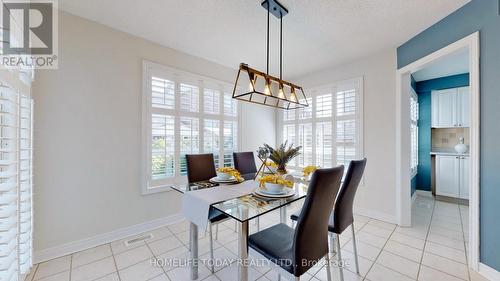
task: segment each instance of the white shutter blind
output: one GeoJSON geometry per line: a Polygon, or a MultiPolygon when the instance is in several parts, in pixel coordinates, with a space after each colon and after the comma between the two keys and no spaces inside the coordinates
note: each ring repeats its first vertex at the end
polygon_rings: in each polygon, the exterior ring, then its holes
{"type": "Polygon", "coordinates": [[[322,167],[330,167],[342,165],[348,166],[349,162],[362,157],[362,115],[363,79],[359,78],[340,82],[330,85],[307,90],[312,95],[307,100],[309,107],[295,110],[282,111],[282,140],[302,146],[301,154],[288,165],[298,168],[313,164],[322,167]]]}
{"type": "Polygon", "coordinates": [[[198,104],[199,102],[199,91],[198,87],[189,85],[187,84],[181,83],[180,86],[180,109],[183,111],[194,112],[198,112],[199,108],[198,104]]]}
{"type": "Polygon", "coordinates": [[[1,137],[0,188],[0,280],[5,281],[16,280],[19,273],[18,238],[19,224],[18,226],[19,208],[19,189],[17,173],[18,143],[17,144],[18,110],[18,94],[8,87],[0,86],[0,115],[1,137]]]}
{"type": "Polygon", "coordinates": [[[219,151],[220,145],[219,147],[220,125],[220,120],[204,119],[204,153],[213,153],[214,157],[215,167],[219,167],[219,151]]]}
{"type": "Polygon", "coordinates": [[[320,95],[316,97],[316,102],[315,100],[316,108],[316,118],[331,117],[332,115],[332,96],[331,94],[327,94],[325,95],[320,95]]]}
{"type": "Polygon", "coordinates": [[[223,166],[227,167],[232,166],[233,166],[233,152],[238,150],[237,143],[237,122],[235,121],[224,121],[223,135],[224,147],[224,161],[223,166]]]}
{"type": "Polygon", "coordinates": [[[152,179],[155,180],[168,178],[174,176],[175,162],[175,146],[174,148],[175,140],[175,117],[173,116],[158,114],[152,114],[152,142],[151,146],[152,150],[152,179]]]}
{"type": "Polygon", "coordinates": [[[410,107],[411,105],[410,114],[411,114],[410,118],[411,122],[410,126],[411,140],[411,171],[414,175],[417,171],[418,163],[418,128],[419,110],[418,97],[412,88],[410,99],[410,107]]]}
{"type": "Polygon", "coordinates": [[[224,114],[227,116],[231,116],[235,117],[238,115],[237,106],[236,100],[232,98],[232,94],[228,93],[225,93],[224,96],[224,114]]]}
{"type": "Polygon", "coordinates": [[[324,168],[328,168],[333,166],[332,146],[333,141],[332,130],[332,125],[331,120],[327,122],[322,122],[316,123],[316,165],[324,168]]]}
{"type": "Polygon", "coordinates": [[[187,175],[187,167],[185,154],[194,154],[199,153],[199,119],[190,117],[180,117],[180,160],[180,175],[187,175]]]}
{"type": "Polygon", "coordinates": [[[313,164],[312,145],[313,145],[312,124],[310,123],[298,124],[298,145],[302,147],[302,153],[298,157],[298,165],[302,167],[308,166],[313,164]]]}
{"type": "Polygon", "coordinates": [[[357,155],[356,146],[357,141],[356,114],[356,89],[349,89],[336,92],[336,159],[337,165],[344,165],[347,170],[350,161],[355,160],[357,155]]]}
{"type": "Polygon", "coordinates": [[[143,154],[142,177],[143,181],[142,190],[146,193],[169,190],[171,185],[187,183],[187,176],[186,154],[213,153],[216,167],[232,165],[232,153],[238,149],[238,111],[237,102],[232,97],[232,85],[219,81],[149,62],[143,62],[143,113],[143,154]]]}
{"type": "Polygon", "coordinates": [[[29,270],[32,264],[32,178],[32,101],[27,95],[21,95],[20,101],[19,141],[19,181],[20,185],[19,200],[19,254],[20,272],[23,274],[29,270]]]}
{"type": "Polygon", "coordinates": [[[175,83],[171,81],[164,79],[156,77],[152,77],[152,89],[151,94],[152,102],[152,106],[157,108],[170,109],[175,109],[175,83]]]}
{"type": "MultiPolygon", "coordinates": [[[[21,79],[21,75],[30,76],[19,72],[19,76],[11,85],[17,84],[23,90],[15,89],[4,81],[0,81],[0,281],[17,281],[20,275],[28,273],[32,264],[32,152],[32,101],[29,95],[29,87],[21,79]]],[[[14,71],[4,76],[11,80],[18,72],[14,71]]]]}
{"type": "Polygon", "coordinates": [[[204,92],[204,111],[205,113],[214,114],[219,114],[220,110],[220,104],[219,106],[220,96],[219,91],[214,90],[210,89],[205,89],[204,92]]]}

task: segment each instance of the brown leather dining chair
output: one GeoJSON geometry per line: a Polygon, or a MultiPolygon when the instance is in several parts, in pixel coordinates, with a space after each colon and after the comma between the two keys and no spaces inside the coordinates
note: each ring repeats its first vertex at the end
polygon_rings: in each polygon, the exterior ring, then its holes
{"type": "Polygon", "coordinates": [[[256,172],[257,174],[257,169],[253,152],[234,152],[233,157],[235,169],[239,171],[242,176],[245,180],[254,179],[256,172]]]}
{"type": "MultiPolygon", "coordinates": [[[[187,172],[187,176],[189,184],[197,182],[201,182],[209,180],[217,175],[215,167],[213,154],[186,154],[187,172]]],[[[213,233],[212,226],[215,225],[216,227],[216,231],[215,235],[217,240],[218,228],[218,224],[224,221],[229,219],[229,216],[213,208],[211,208],[209,212],[209,218],[208,216],[209,226],[210,254],[212,262],[211,267],[212,274],[214,271],[213,240],[213,233]]]]}
{"type": "Polygon", "coordinates": [[[292,276],[297,280],[320,260],[324,257],[326,262],[327,276],[329,281],[331,280],[331,276],[328,247],[328,229],[329,219],[340,184],[344,169],[343,165],[335,168],[323,169],[318,169],[312,176],[307,192],[304,204],[295,229],[285,224],[278,224],[249,236],[248,243],[252,255],[259,257],[263,257],[271,261],[278,270],[279,280],[283,273],[288,276],[292,276]]]}
{"type": "MultiPolygon", "coordinates": [[[[351,226],[356,270],[359,275],[359,270],[357,250],[355,235],[353,209],[353,204],[356,192],[363,175],[367,160],[366,158],[360,160],[354,160],[350,162],[342,185],[335,200],[333,211],[331,215],[328,230],[336,236],[337,254],[339,264],[341,264],[340,235],[347,227],[351,226]]],[[[295,213],[291,215],[291,219],[295,221],[300,220],[301,213],[295,213]]],[[[340,276],[340,280],[343,281],[343,271],[342,267],[339,267],[340,276]]],[[[333,242],[330,246],[333,248],[333,242]]]]}

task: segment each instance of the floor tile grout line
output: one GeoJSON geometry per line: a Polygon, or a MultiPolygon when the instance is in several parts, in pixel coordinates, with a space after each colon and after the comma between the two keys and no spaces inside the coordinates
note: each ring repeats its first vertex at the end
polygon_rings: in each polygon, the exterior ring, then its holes
{"type": "Polygon", "coordinates": [[[116,261],[115,256],[112,249],[111,244],[109,244],[109,246],[111,249],[112,256],[114,265],[116,270],[116,273],[118,277],[118,281],[119,280],[121,281],[121,277],[118,269],[116,261]]]}
{"type": "MultiPolygon", "coordinates": [[[[145,241],[145,244],[146,246],[149,250],[153,256],[151,257],[149,257],[149,259],[154,258],[158,260],[159,258],[159,256],[155,255],[155,254],[152,250],[149,244],[145,241]]],[[[163,273],[167,278],[169,280],[171,280],[167,273],[167,272],[163,266],[160,266],[161,269],[163,273]]],[[[161,275],[161,274],[158,275],[153,277],[147,280],[149,280],[155,278],[161,275]]],[[[171,250],[172,251],[181,247],[183,246],[179,246],[171,250]]],[[[166,253],[171,251],[167,251],[167,252],[161,254],[161,255],[166,253]]],[[[180,241],[179,241],[179,242],[183,243],[180,241]]],[[[178,239],[177,236],[176,238],[178,239]]],[[[143,262],[142,260],[141,262],[143,262]]]]}
{"type": "Polygon", "coordinates": [[[417,275],[417,281],[419,278],[423,260],[425,253],[426,246],[429,235],[432,222],[434,215],[436,204],[434,199],[433,203],[431,215],[430,219],[430,223],[427,230],[427,234],[425,239],[424,241],[424,245],[422,251],[422,255],[419,263],[417,275]]]}
{"type": "MultiPolygon", "coordinates": [[[[366,275],[366,279],[369,273],[372,269],[375,264],[379,265],[392,271],[398,272],[398,273],[408,277],[411,279],[413,279],[413,278],[405,274],[393,269],[387,267],[381,264],[377,263],[377,260],[378,262],[380,256],[384,250],[394,233],[396,232],[397,226],[394,229],[391,234],[387,239],[381,251],[380,251],[372,265],[366,275]]],[[[418,280],[418,276],[420,269],[421,263],[419,263],[419,268],[417,272],[417,279],[415,280],[418,280]]],[[[406,258],[401,256],[400,257],[407,259],[405,260],[410,260],[406,258]]],[[[425,248],[425,241],[424,243],[424,250],[425,248]]],[[[423,256],[423,249],[422,251],[422,258],[423,256]]],[[[433,207],[434,209],[434,205],[433,203],[433,207]]],[[[400,233],[399,233],[400,235],[402,234],[400,233]]]]}
{"type": "Polygon", "coordinates": [[[464,245],[466,261],[466,265],[468,274],[468,279],[471,280],[471,276],[470,271],[468,264],[469,258],[467,253],[468,249],[467,244],[470,242],[466,241],[465,240],[465,235],[463,227],[463,220],[462,215],[460,210],[460,206],[458,204],[458,207],[460,218],[461,223],[462,227],[462,233],[464,240],[464,245]]]}

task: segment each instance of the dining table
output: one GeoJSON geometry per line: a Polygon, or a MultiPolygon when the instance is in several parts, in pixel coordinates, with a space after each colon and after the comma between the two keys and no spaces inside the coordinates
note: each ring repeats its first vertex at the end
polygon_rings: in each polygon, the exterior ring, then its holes
{"type": "MultiPolygon", "coordinates": [[[[229,199],[211,204],[210,207],[223,213],[238,223],[238,254],[239,258],[238,267],[238,280],[243,281],[248,281],[248,246],[249,222],[256,219],[265,214],[276,210],[280,210],[280,223],[286,223],[286,206],[291,204],[306,197],[308,185],[309,182],[298,176],[293,176],[294,180],[293,187],[294,192],[291,196],[283,198],[273,198],[256,194],[255,191],[238,197],[229,199]]],[[[189,246],[190,244],[190,258],[189,263],[191,280],[198,280],[198,268],[199,264],[198,247],[198,225],[190,220],[189,246]]],[[[208,193],[213,186],[202,184],[192,183],[194,184],[184,184],[172,186],[173,189],[185,195],[190,192],[196,192],[199,190],[203,190],[208,193]]],[[[256,189],[259,188],[259,182],[251,177],[246,176],[245,185],[254,184],[256,189]]],[[[243,185],[242,182],[237,184],[232,184],[231,187],[236,189],[243,185]]],[[[212,190],[217,193],[217,188],[212,190]]]]}

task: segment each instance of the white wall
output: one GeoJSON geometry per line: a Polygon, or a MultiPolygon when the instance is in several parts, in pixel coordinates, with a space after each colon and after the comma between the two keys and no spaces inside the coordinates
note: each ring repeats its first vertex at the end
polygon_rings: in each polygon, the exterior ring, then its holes
{"type": "MultiPolygon", "coordinates": [[[[236,70],[185,54],[62,12],[59,18],[59,70],[38,70],[33,86],[35,127],[34,138],[34,202],[35,221],[34,244],[35,252],[45,251],[56,253],[61,245],[178,213],[180,209],[180,197],[175,191],[142,196],[140,185],[140,156],[142,59],[145,59],[195,73],[233,83],[236,76],[236,70]]],[[[275,143],[275,110],[244,103],[242,107],[242,150],[255,151],[262,142],[275,143]]]]}
{"type": "Polygon", "coordinates": [[[397,217],[396,208],[395,163],[395,102],[396,90],[395,86],[396,68],[396,50],[388,50],[364,59],[315,73],[301,79],[300,83],[304,85],[306,89],[342,80],[363,76],[364,80],[364,133],[364,152],[368,160],[365,175],[364,186],[360,187],[356,196],[355,207],[355,212],[372,217],[395,222],[397,217]]]}

